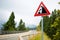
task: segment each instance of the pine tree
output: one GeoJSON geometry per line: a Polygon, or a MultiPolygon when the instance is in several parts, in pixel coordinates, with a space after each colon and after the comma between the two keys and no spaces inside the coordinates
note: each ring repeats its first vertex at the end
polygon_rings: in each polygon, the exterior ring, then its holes
{"type": "Polygon", "coordinates": [[[15,23],[14,18],[15,20],[14,12],[12,12],[8,21],[4,24],[3,25],[3,30],[6,31],[14,31],[15,29],[15,23]]]}
{"type": "Polygon", "coordinates": [[[57,14],[58,16],[56,17],[54,23],[53,22],[52,27],[56,28],[57,29],[56,32],[56,36],[55,34],[53,40],[60,40],[60,15],[59,15],[58,14],[60,14],[60,12],[59,10],[57,10],[57,14]]]}
{"type": "Polygon", "coordinates": [[[60,2],[57,3],[60,4],[60,2]]]}
{"type": "MultiPolygon", "coordinates": [[[[43,23],[44,21],[43,25],[44,29],[43,27],[45,33],[52,39],[53,39],[53,35],[57,34],[56,33],[56,29],[57,30],[55,27],[51,27],[53,23],[54,23],[57,16],[57,13],[56,8],[52,13],[52,15],[50,17],[46,16],[43,17],[43,23]]],[[[41,23],[40,24],[41,26],[41,23]]]]}
{"type": "Polygon", "coordinates": [[[25,24],[22,20],[22,18],[20,21],[17,29],[20,31],[22,31],[26,30],[25,25],[25,24]]]}

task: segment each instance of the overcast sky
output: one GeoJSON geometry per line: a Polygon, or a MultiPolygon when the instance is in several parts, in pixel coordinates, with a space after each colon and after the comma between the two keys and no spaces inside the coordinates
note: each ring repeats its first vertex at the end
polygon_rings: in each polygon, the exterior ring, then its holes
{"type": "Polygon", "coordinates": [[[55,9],[60,9],[60,5],[58,5],[58,3],[60,0],[0,0],[0,22],[2,20],[7,21],[12,11],[13,11],[15,15],[15,20],[17,24],[20,20],[21,18],[26,24],[27,25],[32,24],[36,25],[40,22],[41,18],[42,17],[34,17],[34,15],[41,1],[43,1],[43,2],[47,8],[50,12],[50,13],[55,9]]]}

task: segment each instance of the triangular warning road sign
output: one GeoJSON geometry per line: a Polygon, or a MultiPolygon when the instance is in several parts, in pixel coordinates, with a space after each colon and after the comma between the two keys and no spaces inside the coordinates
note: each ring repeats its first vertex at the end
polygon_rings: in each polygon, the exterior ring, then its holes
{"type": "Polygon", "coordinates": [[[46,16],[50,14],[50,13],[46,7],[43,3],[42,1],[38,7],[37,11],[36,11],[34,16],[46,16]]]}

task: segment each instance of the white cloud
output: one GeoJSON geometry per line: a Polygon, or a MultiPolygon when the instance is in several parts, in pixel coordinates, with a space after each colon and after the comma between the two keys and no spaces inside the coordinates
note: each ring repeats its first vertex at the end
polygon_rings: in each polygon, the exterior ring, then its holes
{"type": "Polygon", "coordinates": [[[41,18],[42,17],[34,17],[35,12],[37,9],[41,1],[43,1],[46,6],[50,12],[51,13],[53,9],[56,9],[54,8],[59,9],[60,9],[60,5],[58,5],[58,3],[60,0],[0,0],[0,17],[1,19],[0,20],[3,19],[5,20],[8,19],[12,11],[14,11],[15,15],[15,20],[17,23],[21,20],[19,19],[23,19],[23,21],[27,24],[35,24],[39,23],[39,22],[41,18]]]}
{"type": "Polygon", "coordinates": [[[12,12],[7,11],[9,10],[0,9],[0,20],[3,20],[7,21],[11,13],[12,12]]]}

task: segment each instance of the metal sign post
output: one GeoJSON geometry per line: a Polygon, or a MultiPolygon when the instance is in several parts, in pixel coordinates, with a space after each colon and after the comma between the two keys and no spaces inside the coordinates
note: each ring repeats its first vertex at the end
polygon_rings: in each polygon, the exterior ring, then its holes
{"type": "Polygon", "coordinates": [[[43,26],[43,16],[51,15],[50,14],[50,13],[46,7],[43,2],[41,2],[36,11],[34,15],[35,16],[42,16],[42,21],[41,26],[42,36],[41,40],[44,40],[44,36],[42,35],[44,35],[43,26]]]}
{"type": "Polygon", "coordinates": [[[42,17],[42,21],[41,26],[42,36],[41,40],[44,40],[44,36],[43,25],[43,15],[42,17]]]}

